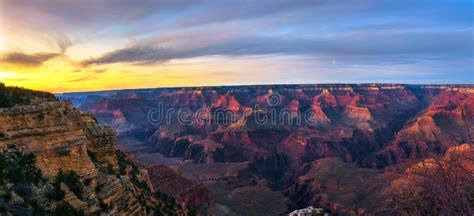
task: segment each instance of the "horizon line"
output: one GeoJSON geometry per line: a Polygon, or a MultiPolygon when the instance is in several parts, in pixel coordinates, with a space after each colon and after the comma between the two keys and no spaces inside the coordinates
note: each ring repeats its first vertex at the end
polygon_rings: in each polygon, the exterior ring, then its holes
{"type": "Polygon", "coordinates": [[[415,86],[442,86],[446,85],[453,86],[473,86],[474,88],[474,83],[448,83],[426,84],[416,84],[388,82],[378,82],[380,83],[372,82],[362,82],[358,83],[344,82],[337,82],[331,83],[285,83],[263,84],[242,84],[220,85],[205,85],[199,86],[201,85],[191,86],[174,86],[154,87],[132,88],[110,89],[101,90],[95,91],[83,91],[61,92],[56,93],[50,92],[56,95],[68,94],[85,93],[96,93],[116,91],[139,90],[147,90],[170,89],[181,89],[204,88],[215,88],[238,87],[257,87],[262,86],[260,87],[273,86],[299,86],[322,85],[382,85],[392,85],[415,86]]]}

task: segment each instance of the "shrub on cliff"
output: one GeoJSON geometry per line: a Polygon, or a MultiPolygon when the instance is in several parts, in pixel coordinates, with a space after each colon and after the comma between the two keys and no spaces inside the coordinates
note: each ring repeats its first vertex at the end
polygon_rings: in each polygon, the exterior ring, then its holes
{"type": "Polygon", "coordinates": [[[424,161],[410,168],[403,178],[404,183],[394,198],[396,208],[401,215],[474,215],[474,156],[470,150],[465,155],[457,151],[448,152],[443,158],[439,157],[424,161]]]}
{"type": "Polygon", "coordinates": [[[74,193],[77,197],[81,199],[82,197],[83,190],[84,186],[83,185],[80,181],[80,177],[73,171],[72,170],[64,171],[60,169],[56,176],[54,180],[53,187],[54,187],[52,195],[57,195],[56,200],[58,198],[63,199],[61,198],[65,195],[61,193],[60,184],[63,183],[69,187],[70,191],[74,193]]]}
{"type": "Polygon", "coordinates": [[[46,207],[33,194],[33,188],[40,189],[47,183],[42,178],[42,172],[35,165],[35,155],[30,153],[24,154],[16,150],[15,145],[9,146],[9,151],[0,152],[0,216],[9,213],[15,215],[44,215],[46,207]],[[21,199],[17,198],[13,199],[13,194],[21,199]]]}
{"type": "Polygon", "coordinates": [[[0,107],[10,107],[11,105],[11,103],[8,97],[6,88],[4,84],[2,83],[0,83],[0,107]]]}
{"type": "Polygon", "coordinates": [[[52,94],[48,92],[38,91],[31,90],[18,87],[8,87],[4,85],[4,84],[0,82],[0,108],[11,107],[17,105],[25,105],[30,104],[32,100],[38,99],[46,101],[55,101],[56,97],[52,94]]]}
{"type": "Polygon", "coordinates": [[[23,154],[20,152],[13,152],[8,154],[0,154],[0,184],[2,185],[8,182],[12,182],[18,184],[23,183],[27,184],[31,183],[37,185],[42,179],[42,175],[41,170],[36,167],[35,163],[36,159],[35,155],[31,153],[23,154]]]}
{"type": "Polygon", "coordinates": [[[53,210],[52,215],[55,216],[80,216],[84,215],[83,213],[77,210],[67,202],[65,201],[61,201],[57,207],[53,210]]]}
{"type": "Polygon", "coordinates": [[[45,194],[48,199],[57,200],[59,200],[58,201],[63,199],[65,194],[64,193],[59,187],[54,186],[48,190],[45,194]]]}
{"type": "Polygon", "coordinates": [[[116,151],[116,156],[118,161],[119,169],[121,175],[125,175],[126,173],[127,166],[128,166],[132,167],[133,175],[138,175],[139,173],[139,168],[136,163],[133,162],[128,159],[124,152],[118,151],[116,151]]]}

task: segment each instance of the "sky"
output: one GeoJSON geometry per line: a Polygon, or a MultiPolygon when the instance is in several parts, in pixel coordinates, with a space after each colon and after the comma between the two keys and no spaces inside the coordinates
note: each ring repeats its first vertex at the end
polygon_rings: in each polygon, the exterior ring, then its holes
{"type": "Polygon", "coordinates": [[[136,88],[262,84],[351,83],[392,83],[427,84],[474,83],[474,1],[470,0],[351,0],[217,0],[211,1],[181,0],[0,0],[0,81],[10,85],[54,92],[70,92],[136,88]]]}

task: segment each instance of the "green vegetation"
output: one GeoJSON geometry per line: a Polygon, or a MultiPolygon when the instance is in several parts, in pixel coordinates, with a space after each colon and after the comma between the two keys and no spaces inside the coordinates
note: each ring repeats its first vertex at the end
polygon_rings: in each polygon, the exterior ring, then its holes
{"type": "Polygon", "coordinates": [[[62,148],[55,151],[59,154],[57,155],[64,156],[69,156],[70,154],[70,150],[67,148],[62,148]]]}
{"type": "Polygon", "coordinates": [[[98,184],[97,185],[95,188],[95,192],[97,193],[101,193],[100,192],[102,188],[102,186],[98,184]]]}
{"type": "MultiPolygon", "coordinates": [[[[130,177],[130,181],[136,186],[145,192],[149,191],[148,184],[144,181],[140,180],[139,175],[140,177],[140,168],[138,164],[131,160],[127,157],[126,153],[120,151],[116,151],[116,157],[118,161],[119,169],[119,175],[127,175],[130,177]]],[[[178,215],[177,211],[182,209],[182,205],[178,204],[174,197],[162,192],[156,192],[153,196],[157,198],[162,202],[159,202],[157,206],[153,207],[147,206],[148,209],[153,209],[154,215],[178,215]]],[[[142,206],[146,206],[146,201],[143,196],[139,200],[142,206]]]]}
{"type": "Polygon", "coordinates": [[[37,185],[42,179],[42,174],[40,170],[35,166],[36,159],[35,155],[30,153],[24,154],[16,151],[8,154],[0,154],[0,185],[4,185],[8,182],[21,183],[29,184],[30,183],[37,185]]]}
{"type": "Polygon", "coordinates": [[[99,199],[99,207],[104,211],[108,211],[108,205],[105,203],[103,201],[100,197],[99,199]]]}
{"type": "Polygon", "coordinates": [[[92,152],[89,150],[87,150],[87,153],[88,155],[91,159],[93,163],[98,163],[98,161],[96,157],[93,152],[92,152]]]}
{"type": "Polygon", "coordinates": [[[108,163],[107,166],[107,173],[110,174],[115,174],[113,168],[112,164],[108,163]]]}
{"type": "Polygon", "coordinates": [[[66,184],[69,188],[71,192],[72,192],[80,199],[82,198],[83,188],[84,188],[83,184],[79,180],[80,178],[75,172],[71,170],[67,171],[59,170],[59,171],[56,176],[53,183],[54,190],[54,194],[58,194],[61,196],[56,197],[56,199],[59,198],[63,199],[64,195],[60,188],[60,184],[62,183],[66,184]]]}
{"type": "Polygon", "coordinates": [[[84,180],[84,184],[85,186],[89,186],[92,182],[92,180],[88,178],[84,180]]]}
{"type": "Polygon", "coordinates": [[[143,190],[148,190],[148,186],[146,182],[144,181],[140,181],[136,176],[132,176],[131,181],[134,184],[138,187],[143,190]]]}
{"type": "Polygon", "coordinates": [[[473,215],[474,211],[474,176],[472,170],[472,162],[474,161],[471,153],[454,152],[454,151],[442,157],[435,157],[430,160],[424,161],[422,165],[414,166],[404,175],[404,187],[401,186],[393,198],[396,209],[400,215],[473,215]]]}
{"type": "Polygon", "coordinates": [[[52,215],[55,216],[80,216],[84,215],[82,212],[78,211],[66,201],[61,201],[57,207],[53,210],[52,215]]]}
{"type": "Polygon", "coordinates": [[[125,154],[126,153],[124,153],[120,151],[116,151],[116,156],[118,161],[119,169],[121,175],[125,175],[127,166],[129,165],[133,168],[132,169],[134,175],[138,175],[139,173],[139,168],[137,164],[132,161],[128,160],[125,154]]]}
{"type": "Polygon", "coordinates": [[[118,162],[120,175],[127,175],[126,171],[129,166],[132,168],[132,173],[128,173],[131,175],[131,182],[141,189],[144,190],[148,190],[148,186],[145,181],[140,181],[138,177],[140,173],[139,174],[139,169],[138,165],[134,162],[129,160],[124,153],[120,151],[116,151],[116,155],[118,162]]]}
{"type": "Polygon", "coordinates": [[[49,101],[55,101],[56,97],[52,94],[47,92],[30,90],[18,87],[8,87],[4,85],[4,84],[0,82],[0,108],[11,107],[17,105],[25,105],[30,104],[33,99],[39,99],[49,101]]]}
{"type": "Polygon", "coordinates": [[[34,188],[38,188],[47,183],[43,180],[41,171],[35,165],[36,159],[35,155],[30,153],[24,154],[18,151],[14,145],[9,145],[8,151],[0,153],[0,215],[4,215],[8,212],[17,215],[45,215],[45,211],[46,207],[34,196],[34,188]],[[18,197],[22,197],[21,201],[17,201],[20,199],[12,200],[14,194],[18,197]]]}
{"type": "MultiPolygon", "coordinates": [[[[162,203],[154,209],[154,212],[158,215],[177,215],[176,212],[177,209],[182,209],[182,206],[178,204],[174,197],[163,192],[158,191],[154,194],[157,198],[161,200],[162,203]]],[[[194,215],[195,215],[195,211],[194,211],[190,209],[188,215],[193,215],[191,212],[194,212],[194,215]]]]}
{"type": "Polygon", "coordinates": [[[175,198],[165,193],[159,191],[155,193],[155,196],[162,200],[163,202],[168,203],[175,206],[176,202],[175,198]]]}

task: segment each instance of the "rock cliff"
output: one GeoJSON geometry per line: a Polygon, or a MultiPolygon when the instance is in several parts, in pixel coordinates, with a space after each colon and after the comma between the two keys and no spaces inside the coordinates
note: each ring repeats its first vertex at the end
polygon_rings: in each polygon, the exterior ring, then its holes
{"type": "MultiPolygon", "coordinates": [[[[22,153],[31,153],[36,156],[35,164],[40,170],[49,184],[65,171],[77,174],[82,190],[73,194],[71,187],[62,182],[57,186],[64,195],[54,199],[47,199],[43,196],[37,196],[44,200],[46,211],[50,211],[61,204],[61,202],[66,202],[78,211],[88,215],[102,214],[119,215],[142,215],[155,214],[163,210],[164,206],[168,204],[155,195],[155,191],[149,179],[147,170],[134,162],[122,152],[117,149],[114,130],[108,126],[101,127],[91,114],[81,112],[68,102],[43,102],[0,109],[0,150],[5,153],[13,148],[22,153]]],[[[188,211],[178,204],[166,208],[174,215],[186,215],[188,211]]],[[[47,189],[39,189],[44,194],[48,193],[47,189]]]]}

